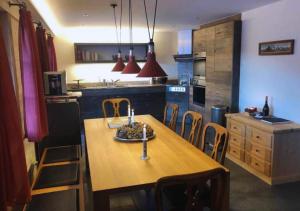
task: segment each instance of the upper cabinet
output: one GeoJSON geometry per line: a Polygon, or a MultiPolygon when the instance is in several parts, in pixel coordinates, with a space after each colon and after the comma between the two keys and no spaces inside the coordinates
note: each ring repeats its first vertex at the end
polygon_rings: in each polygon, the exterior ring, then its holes
{"type": "Polygon", "coordinates": [[[215,51],[214,58],[215,62],[215,66],[214,71],[219,71],[232,72],[233,68],[233,49],[234,29],[234,22],[227,22],[229,23],[224,23],[216,26],[215,29],[215,43],[214,47],[215,51]]]}
{"type": "MultiPolygon", "coordinates": [[[[78,63],[110,63],[115,62],[117,58],[118,48],[118,44],[112,43],[76,43],[74,44],[75,54],[75,62],[78,63]]],[[[137,61],[138,62],[145,62],[146,60],[146,56],[148,47],[148,43],[135,43],[134,45],[133,43],[134,50],[134,54],[137,61]]],[[[121,49],[124,61],[128,61],[128,55],[130,47],[130,44],[121,44],[121,49]]]]}

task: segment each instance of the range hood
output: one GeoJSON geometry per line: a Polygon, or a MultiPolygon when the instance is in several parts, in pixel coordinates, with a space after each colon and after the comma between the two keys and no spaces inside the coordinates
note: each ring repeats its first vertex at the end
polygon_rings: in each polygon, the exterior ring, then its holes
{"type": "Polygon", "coordinates": [[[183,30],[178,32],[178,53],[175,55],[173,55],[175,61],[178,62],[189,62],[193,61],[192,48],[192,30],[183,30]]]}
{"type": "Polygon", "coordinates": [[[188,62],[193,61],[193,55],[191,54],[175,54],[177,55],[173,55],[175,61],[178,62],[188,62]]]}

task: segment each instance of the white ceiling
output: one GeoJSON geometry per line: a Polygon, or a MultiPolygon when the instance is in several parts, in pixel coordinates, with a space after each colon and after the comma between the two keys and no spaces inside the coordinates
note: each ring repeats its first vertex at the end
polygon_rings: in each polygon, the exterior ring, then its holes
{"type": "MultiPolygon", "coordinates": [[[[158,0],[157,23],[157,29],[164,30],[176,30],[193,28],[201,24],[232,15],[278,1],[279,0],[158,0]]],[[[105,27],[113,25],[112,9],[109,5],[114,2],[120,3],[120,0],[43,0],[47,3],[60,24],[64,27],[91,26],[97,26],[105,27]]],[[[132,0],[134,6],[133,11],[133,21],[134,27],[146,27],[143,4],[143,0],[132,0]]],[[[124,23],[127,27],[128,21],[128,0],[123,0],[124,10],[124,23]]],[[[153,17],[153,12],[154,0],[146,0],[149,6],[150,17],[153,17]]]]}

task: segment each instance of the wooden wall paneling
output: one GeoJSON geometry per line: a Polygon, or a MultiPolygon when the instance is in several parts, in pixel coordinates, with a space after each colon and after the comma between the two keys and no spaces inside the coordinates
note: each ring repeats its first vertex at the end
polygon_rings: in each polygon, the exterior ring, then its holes
{"type": "Polygon", "coordinates": [[[235,14],[237,15],[230,16],[216,21],[201,25],[200,28],[201,29],[202,29],[218,25],[219,24],[220,24],[232,21],[241,21],[241,14],[235,14]]]}
{"type": "Polygon", "coordinates": [[[215,71],[226,71],[230,72],[232,71],[233,51],[233,41],[234,27],[234,23],[232,22],[227,22],[229,23],[225,23],[215,26],[215,71]]]}
{"type": "Polygon", "coordinates": [[[205,30],[197,29],[199,30],[194,30],[193,33],[193,53],[200,52],[205,52],[206,47],[205,44],[205,30]]]}
{"type": "MultiPolygon", "coordinates": [[[[193,34],[193,51],[200,51],[204,48],[206,52],[206,98],[204,120],[209,119],[210,121],[211,111],[211,106],[218,104],[224,104],[230,107],[231,112],[237,112],[239,109],[239,82],[240,58],[241,36],[241,26],[240,15],[232,17],[225,21],[220,20],[213,24],[208,24],[203,27],[201,26],[199,30],[195,30],[193,34]]],[[[190,97],[192,98],[192,93],[190,93],[190,97]]],[[[190,99],[190,105],[192,102],[190,99]]]]}

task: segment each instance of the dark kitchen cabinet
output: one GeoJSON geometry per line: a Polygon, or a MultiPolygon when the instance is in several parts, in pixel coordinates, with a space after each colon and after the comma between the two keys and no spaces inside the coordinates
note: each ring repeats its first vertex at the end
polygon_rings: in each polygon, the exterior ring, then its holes
{"type": "MultiPolygon", "coordinates": [[[[135,110],[136,115],[148,114],[152,115],[159,120],[163,120],[163,114],[165,102],[165,86],[153,86],[149,87],[136,87],[116,88],[82,89],[82,96],[79,100],[80,106],[81,119],[99,118],[103,118],[102,103],[103,100],[109,98],[118,98],[122,97],[127,98],[131,101],[132,106],[135,110]]],[[[127,106],[121,106],[120,114],[126,116],[127,114],[127,106]]],[[[112,115],[112,107],[108,107],[108,113],[112,115]]]]}

